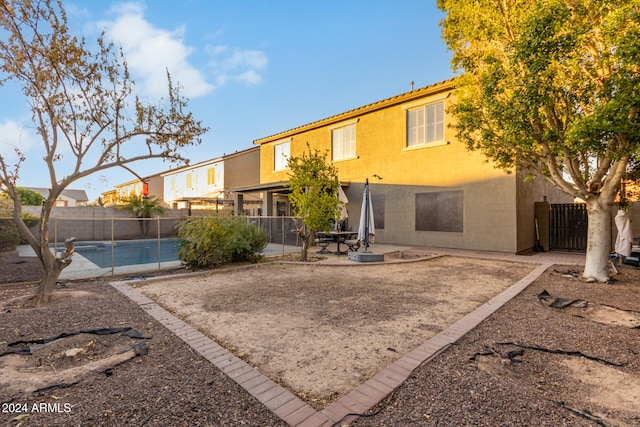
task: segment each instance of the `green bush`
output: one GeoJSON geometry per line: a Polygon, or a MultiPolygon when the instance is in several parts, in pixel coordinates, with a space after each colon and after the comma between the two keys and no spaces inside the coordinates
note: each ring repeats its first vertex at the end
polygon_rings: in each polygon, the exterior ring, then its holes
{"type": "Polygon", "coordinates": [[[0,219],[0,251],[5,251],[14,250],[21,242],[21,234],[17,227],[12,219],[0,219]]]}
{"type": "Polygon", "coordinates": [[[251,224],[240,218],[234,217],[225,218],[211,217],[190,217],[181,222],[177,228],[181,245],[178,255],[181,261],[193,268],[205,269],[221,264],[237,262],[255,262],[259,259],[261,250],[267,245],[266,233],[259,226],[251,224]]]}

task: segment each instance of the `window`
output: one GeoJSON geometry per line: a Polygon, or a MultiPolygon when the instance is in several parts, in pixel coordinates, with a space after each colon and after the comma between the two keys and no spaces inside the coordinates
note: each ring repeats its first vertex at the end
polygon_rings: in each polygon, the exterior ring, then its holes
{"type": "Polygon", "coordinates": [[[356,157],[356,133],[355,124],[350,125],[332,130],[332,156],[334,161],[356,157]]]}
{"type": "Polygon", "coordinates": [[[215,183],[215,168],[213,167],[207,169],[207,184],[210,185],[214,185],[215,183]]]}
{"type": "Polygon", "coordinates": [[[287,141],[274,146],[274,170],[282,170],[288,168],[288,161],[290,154],[290,143],[291,142],[287,141]]]}
{"type": "Polygon", "coordinates": [[[407,110],[407,147],[441,143],[444,142],[444,101],[429,104],[413,109],[407,110]]]}
{"type": "Polygon", "coordinates": [[[186,188],[188,189],[192,189],[192,175],[191,173],[187,173],[186,176],[186,188]]]}

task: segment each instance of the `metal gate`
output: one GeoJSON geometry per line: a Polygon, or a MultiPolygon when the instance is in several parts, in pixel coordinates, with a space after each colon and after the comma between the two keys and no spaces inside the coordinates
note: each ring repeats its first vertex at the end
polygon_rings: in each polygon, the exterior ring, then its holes
{"type": "Polygon", "coordinates": [[[588,217],[586,204],[581,203],[577,204],[550,204],[550,211],[549,238],[549,249],[559,251],[569,251],[586,252],[587,244],[587,235],[588,217]]]}

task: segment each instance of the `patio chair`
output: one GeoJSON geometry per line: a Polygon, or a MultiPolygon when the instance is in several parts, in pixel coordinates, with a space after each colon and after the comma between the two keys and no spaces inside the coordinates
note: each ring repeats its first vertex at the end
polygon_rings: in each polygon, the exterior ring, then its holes
{"type": "Polygon", "coordinates": [[[327,253],[331,253],[327,250],[328,245],[332,242],[331,238],[322,237],[318,237],[314,240],[316,244],[321,247],[321,250],[316,252],[319,253],[323,254],[327,253]]]}
{"type": "Polygon", "coordinates": [[[361,245],[359,240],[345,240],[344,242],[348,247],[350,251],[357,252],[361,245]]]}

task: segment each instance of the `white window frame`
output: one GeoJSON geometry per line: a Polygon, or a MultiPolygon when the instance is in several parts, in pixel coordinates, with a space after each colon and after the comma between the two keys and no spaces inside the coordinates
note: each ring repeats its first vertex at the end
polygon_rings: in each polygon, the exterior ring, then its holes
{"type": "Polygon", "coordinates": [[[290,156],[290,145],[291,139],[288,140],[280,141],[274,144],[274,171],[278,171],[288,169],[288,160],[290,156]]]}
{"type": "Polygon", "coordinates": [[[356,158],[356,124],[360,119],[355,119],[347,122],[343,122],[339,124],[329,127],[331,134],[332,160],[335,161],[352,159],[356,158]]]}
{"type": "Polygon", "coordinates": [[[438,101],[424,104],[414,108],[406,107],[406,125],[407,129],[406,144],[407,149],[442,145],[446,144],[445,139],[445,100],[438,101]]]}

